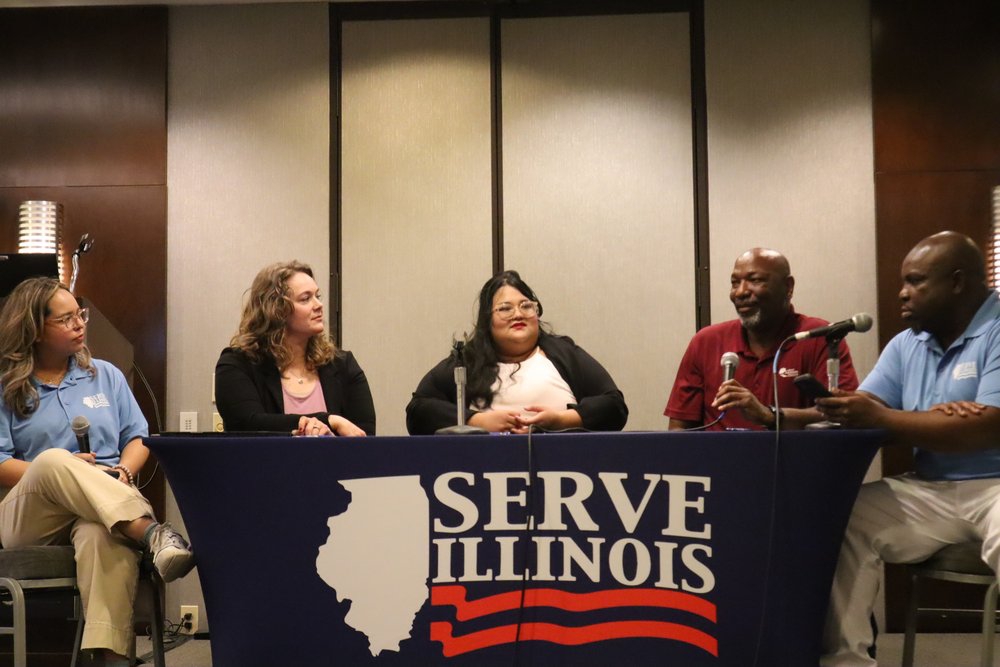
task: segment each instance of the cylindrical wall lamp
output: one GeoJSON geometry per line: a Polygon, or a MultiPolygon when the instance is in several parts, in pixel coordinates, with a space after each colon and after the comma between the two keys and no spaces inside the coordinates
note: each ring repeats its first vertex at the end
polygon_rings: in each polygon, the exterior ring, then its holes
{"type": "Polygon", "coordinates": [[[1000,186],[995,186],[992,191],[992,221],[991,236],[988,251],[988,271],[990,283],[993,288],[1000,291],[1000,186]]]}
{"type": "Polygon", "coordinates": [[[63,208],[61,204],[53,201],[32,200],[21,202],[19,209],[19,234],[18,249],[19,253],[56,253],[58,257],[58,267],[61,280],[63,273],[62,234],[63,220],[63,208]]]}

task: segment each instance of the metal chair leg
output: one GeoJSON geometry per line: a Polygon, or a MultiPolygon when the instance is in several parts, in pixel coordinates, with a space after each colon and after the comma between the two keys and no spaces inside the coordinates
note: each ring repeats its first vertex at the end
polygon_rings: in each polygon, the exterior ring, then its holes
{"type": "Polygon", "coordinates": [[[82,638],[84,623],[84,617],[81,600],[79,594],[74,596],[74,613],[77,620],[76,634],[70,667],[77,667],[81,652],[82,638]]]}
{"type": "Polygon", "coordinates": [[[917,618],[918,612],[918,593],[919,577],[913,573],[909,573],[910,589],[908,602],[906,611],[902,661],[902,667],[913,667],[917,618]]]}
{"type": "Polygon", "coordinates": [[[983,612],[982,629],[982,638],[981,667],[993,667],[993,660],[994,644],[996,629],[996,616],[998,597],[998,582],[994,581],[988,588],[985,596],[983,612]]]}
{"type": "Polygon", "coordinates": [[[1,586],[9,591],[12,604],[13,625],[11,633],[13,637],[13,667],[27,667],[26,654],[26,620],[25,601],[23,589],[16,580],[3,577],[0,581],[1,586]]]}
{"type": "Polygon", "coordinates": [[[153,618],[150,638],[152,644],[154,667],[165,667],[165,662],[163,640],[163,613],[161,604],[160,589],[159,582],[155,574],[150,576],[150,582],[152,589],[153,618]]]}

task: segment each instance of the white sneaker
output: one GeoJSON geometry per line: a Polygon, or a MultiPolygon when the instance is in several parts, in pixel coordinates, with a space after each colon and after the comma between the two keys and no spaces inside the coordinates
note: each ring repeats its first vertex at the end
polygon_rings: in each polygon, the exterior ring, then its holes
{"type": "Polygon", "coordinates": [[[157,525],[150,534],[147,547],[148,551],[152,554],[153,563],[164,582],[171,582],[186,575],[195,565],[194,555],[187,541],[167,523],[157,525]]]}

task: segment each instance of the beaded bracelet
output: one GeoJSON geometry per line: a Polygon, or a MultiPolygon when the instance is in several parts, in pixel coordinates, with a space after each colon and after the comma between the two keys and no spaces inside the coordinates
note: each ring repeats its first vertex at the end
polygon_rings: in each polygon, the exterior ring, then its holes
{"type": "Polygon", "coordinates": [[[135,479],[133,474],[131,470],[127,467],[123,465],[119,464],[112,467],[113,470],[118,470],[122,471],[125,475],[127,479],[130,486],[135,486],[135,479]]]}

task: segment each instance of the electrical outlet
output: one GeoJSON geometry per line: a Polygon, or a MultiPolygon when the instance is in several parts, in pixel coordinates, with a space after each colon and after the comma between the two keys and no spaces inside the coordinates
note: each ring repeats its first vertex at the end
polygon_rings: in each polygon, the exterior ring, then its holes
{"type": "Polygon", "coordinates": [[[212,430],[215,432],[224,432],[224,424],[220,414],[217,412],[213,412],[212,417],[212,430]]]}
{"type": "Polygon", "coordinates": [[[198,432],[198,412],[180,412],[180,426],[179,430],[182,432],[198,432]]]}
{"type": "Polygon", "coordinates": [[[193,635],[197,633],[199,625],[199,607],[196,605],[181,605],[180,610],[181,626],[179,630],[180,634],[186,634],[193,635]]]}

